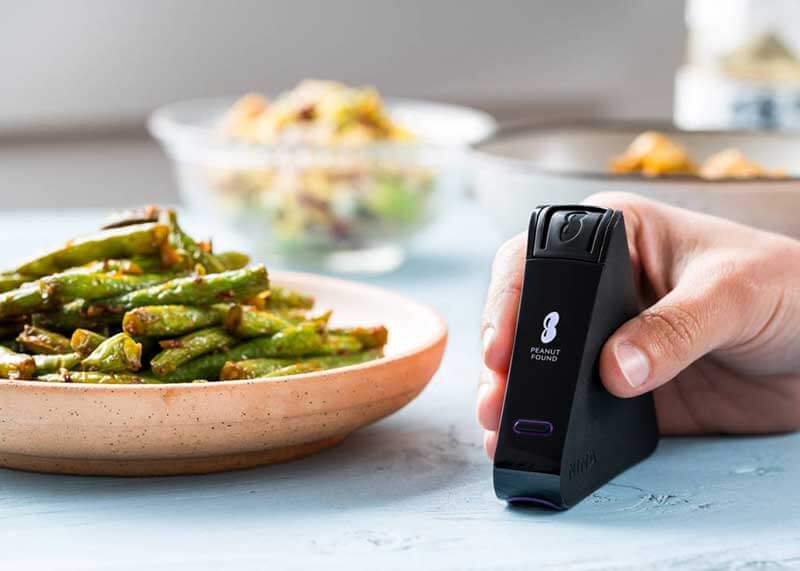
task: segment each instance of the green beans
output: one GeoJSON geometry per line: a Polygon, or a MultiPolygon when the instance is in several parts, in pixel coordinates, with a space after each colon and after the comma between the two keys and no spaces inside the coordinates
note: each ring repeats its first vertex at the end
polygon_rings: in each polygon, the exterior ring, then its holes
{"type": "MultiPolygon", "coordinates": [[[[264,375],[265,378],[286,376],[290,376],[318,371],[323,369],[315,361],[310,360],[306,361],[302,361],[273,371],[264,375]]],[[[233,379],[225,379],[229,381],[233,379]]]]}
{"type": "Polygon", "coordinates": [[[237,305],[230,308],[224,319],[224,325],[226,330],[238,337],[254,337],[272,334],[289,327],[292,323],[275,313],[267,311],[263,311],[248,307],[244,307],[237,305]]]}
{"type": "Polygon", "coordinates": [[[70,344],[70,348],[75,352],[85,357],[90,354],[106,340],[106,337],[100,334],[90,330],[79,328],[74,331],[69,342],[70,344]]]}
{"type": "Polygon", "coordinates": [[[14,380],[19,379],[23,380],[33,378],[35,372],[36,366],[34,359],[29,355],[17,353],[0,344],[0,378],[14,380]]]}
{"type": "Polygon", "coordinates": [[[264,376],[271,377],[288,376],[307,373],[360,364],[377,359],[383,356],[382,351],[378,350],[372,350],[345,355],[322,357],[308,359],[279,369],[274,370],[264,376]]]}
{"type": "MultiPolygon", "coordinates": [[[[146,272],[139,263],[129,259],[108,259],[106,260],[99,260],[65,270],[60,273],[77,274],[115,273],[122,274],[140,275],[146,272]]],[[[164,271],[159,262],[156,272],[164,271]]]]}
{"type": "Polygon", "coordinates": [[[226,313],[223,322],[225,329],[233,335],[242,338],[262,336],[276,333],[292,325],[307,324],[315,327],[321,331],[324,330],[331,316],[331,312],[327,311],[315,316],[308,316],[304,310],[298,315],[289,315],[284,311],[278,310],[272,311],[260,310],[250,306],[232,305],[226,313]]]}
{"type": "Polygon", "coordinates": [[[226,361],[221,370],[220,369],[219,380],[229,380],[250,379],[267,376],[273,372],[279,370],[297,363],[297,359],[279,358],[253,358],[236,361],[226,361]]]}
{"type": "Polygon", "coordinates": [[[314,298],[289,288],[271,285],[264,265],[248,267],[249,257],[239,252],[213,253],[210,242],[199,242],[184,232],[172,210],[151,207],[124,214],[93,235],[73,240],[0,275],[0,379],[93,384],[204,382],[232,379],[293,375],[356,363],[379,357],[388,335],[382,327],[335,329],[328,328],[331,311],[311,316],[314,298]]]}
{"type": "Polygon", "coordinates": [[[89,301],[122,294],[166,282],[170,277],[160,274],[124,275],[119,275],[112,273],[77,274],[65,272],[61,274],[42,278],[39,283],[48,289],[50,297],[55,297],[60,301],[68,301],[76,299],[81,299],[89,301]]]}
{"type": "Polygon", "coordinates": [[[64,354],[45,354],[33,355],[33,359],[35,364],[35,375],[38,376],[46,374],[57,373],[63,369],[68,370],[76,368],[81,362],[83,356],[76,352],[64,354]]]}
{"type": "Polygon", "coordinates": [[[142,346],[125,333],[119,333],[102,342],[94,351],[81,362],[82,367],[87,370],[92,370],[107,373],[137,372],[141,367],[142,346]]]}
{"type": "Polygon", "coordinates": [[[276,315],[288,321],[293,324],[299,324],[309,319],[308,310],[302,309],[293,309],[274,309],[268,310],[276,315]]]}
{"type": "Polygon", "coordinates": [[[70,333],[76,329],[82,328],[100,331],[105,330],[119,322],[119,316],[111,314],[89,317],[86,311],[86,302],[79,299],[47,312],[41,313],[35,313],[30,317],[34,325],[65,333],[70,333]]]}
{"type": "Polygon", "coordinates": [[[235,251],[228,251],[215,254],[215,256],[222,264],[226,270],[230,270],[241,269],[245,267],[249,264],[250,260],[249,256],[243,253],[235,251]]]}
{"type": "Polygon", "coordinates": [[[171,269],[165,266],[162,262],[160,255],[156,256],[152,255],[141,255],[137,256],[133,256],[130,260],[130,263],[141,269],[143,273],[162,273],[171,271],[171,269]]]}
{"type": "Polygon", "coordinates": [[[206,307],[199,307],[184,305],[159,305],[138,307],[126,312],[122,321],[122,327],[125,332],[133,336],[172,337],[182,335],[201,328],[220,324],[229,308],[229,304],[217,304],[206,307]]]}
{"type": "Polygon", "coordinates": [[[321,352],[328,355],[342,355],[342,354],[359,352],[364,348],[362,343],[355,336],[341,335],[328,335],[327,342],[321,352]]]}
{"type": "Polygon", "coordinates": [[[46,354],[50,355],[63,353],[71,350],[70,340],[60,334],[35,326],[25,326],[22,332],[18,335],[17,340],[28,352],[38,354],[46,354]]]}
{"type": "Polygon", "coordinates": [[[388,342],[388,330],[382,326],[376,326],[374,327],[357,327],[351,328],[329,329],[330,335],[343,336],[355,337],[362,345],[366,349],[370,349],[382,347],[388,342]]]}
{"type": "Polygon", "coordinates": [[[252,359],[273,358],[293,359],[297,363],[302,357],[317,356],[338,356],[359,352],[363,349],[363,344],[354,337],[345,335],[327,336],[320,333],[314,324],[303,324],[296,326],[291,326],[271,336],[257,337],[223,352],[209,354],[189,362],[162,378],[170,383],[196,379],[217,380],[224,365],[228,362],[234,362],[252,359]]]}
{"type": "Polygon", "coordinates": [[[300,357],[319,353],[323,347],[322,335],[313,328],[300,325],[290,327],[272,336],[256,338],[236,346],[227,351],[207,355],[193,360],[178,368],[174,372],[164,376],[163,380],[170,382],[178,382],[196,379],[217,380],[220,371],[226,362],[257,358],[274,357],[300,357]]]}
{"type": "Polygon", "coordinates": [[[273,285],[269,291],[269,296],[267,297],[265,307],[269,309],[311,309],[314,304],[314,298],[283,287],[273,285]]]}
{"type": "Polygon", "coordinates": [[[168,278],[158,275],[119,275],[100,273],[87,274],[67,271],[59,274],[55,274],[24,285],[17,289],[0,294],[0,319],[28,313],[43,311],[54,308],[76,299],[94,300],[132,291],[136,289],[164,282],[168,278]]]}
{"type": "Polygon", "coordinates": [[[236,362],[227,362],[223,367],[219,376],[221,380],[251,379],[255,378],[292,375],[357,364],[380,358],[382,354],[382,350],[371,350],[349,355],[322,357],[312,358],[302,361],[287,359],[266,358],[245,360],[236,362]]]}
{"type": "Polygon", "coordinates": [[[135,255],[150,255],[157,254],[168,236],[169,228],[161,224],[149,223],[101,231],[96,234],[70,241],[62,247],[30,260],[16,268],[16,273],[38,276],[42,276],[58,272],[65,269],[97,260],[120,258],[129,258],[135,255]]]}
{"type": "Polygon", "coordinates": [[[236,340],[221,328],[210,328],[200,330],[180,338],[171,340],[161,341],[161,346],[165,349],[151,360],[151,368],[156,375],[163,376],[173,372],[180,366],[196,357],[217,351],[226,350],[235,344],[236,340]]]}
{"type": "Polygon", "coordinates": [[[156,383],[159,382],[142,376],[130,374],[111,374],[103,372],[85,371],[62,371],[61,373],[55,374],[46,374],[37,376],[36,380],[47,382],[79,383],[88,384],[143,384],[156,383]]]}
{"type": "Polygon", "coordinates": [[[105,313],[121,313],[134,308],[149,305],[180,304],[209,305],[221,302],[243,299],[256,294],[269,286],[267,272],[262,264],[253,268],[248,268],[207,275],[176,279],[154,286],[141,289],[93,303],[88,308],[88,315],[101,315],[105,313]]]}
{"type": "Polygon", "coordinates": [[[226,270],[225,265],[212,254],[204,249],[183,231],[178,224],[176,215],[173,210],[163,210],[159,218],[161,223],[170,228],[165,246],[169,247],[162,250],[162,262],[169,266],[177,265],[186,269],[190,269],[199,264],[207,273],[218,273],[226,270]]]}
{"type": "Polygon", "coordinates": [[[4,273],[0,275],[0,293],[16,289],[22,285],[35,279],[35,277],[25,275],[17,273],[4,273]]]}

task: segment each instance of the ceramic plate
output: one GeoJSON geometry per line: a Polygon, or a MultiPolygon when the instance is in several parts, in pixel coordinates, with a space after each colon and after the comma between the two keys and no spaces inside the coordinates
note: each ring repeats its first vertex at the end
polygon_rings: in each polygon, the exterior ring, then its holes
{"type": "Polygon", "coordinates": [[[385,358],[366,364],[290,377],[202,384],[144,385],[100,385],[48,384],[31,381],[0,381],[0,466],[53,473],[136,476],[202,473],[242,468],[294,459],[334,445],[358,428],[391,414],[413,400],[424,388],[440,364],[446,341],[446,325],[436,312],[405,297],[366,285],[308,274],[276,273],[270,277],[274,282],[316,296],[318,308],[334,308],[333,326],[386,324],[390,332],[385,358]]]}

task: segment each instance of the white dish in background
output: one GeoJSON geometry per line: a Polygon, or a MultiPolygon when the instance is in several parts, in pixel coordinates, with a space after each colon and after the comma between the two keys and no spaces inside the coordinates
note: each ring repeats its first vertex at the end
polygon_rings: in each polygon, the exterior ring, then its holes
{"type": "Polygon", "coordinates": [[[681,131],[663,124],[644,122],[587,122],[561,125],[511,127],[477,145],[474,150],[475,191],[482,205],[495,219],[504,234],[509,236],[526,229],[530,213],[537,205],[553,203],[577,203],[594,193],[606,191],[632,192],[675,205],[731,219],[746,224],[800,238],[800,134],[752,132],[723,132],[681,131]],[[608,166],[611,159],[624,151],[637,134],[650,130],[663,132],[686,149],[695,162],[701,162],[717,151],[733,147],[770,170],[784,170],[790,177],[785,179],[727,180],[712,181],[689,177],[648,178],[637,175],[620,176],[609,173],[608,166]]]}

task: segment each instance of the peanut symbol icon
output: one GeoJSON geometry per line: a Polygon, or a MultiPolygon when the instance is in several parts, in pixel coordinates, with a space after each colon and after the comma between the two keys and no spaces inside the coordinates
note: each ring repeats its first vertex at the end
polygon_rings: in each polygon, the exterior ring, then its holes
{"type": "Polygon", "coordinates": [[[557,335],[557,326],[561,317],[558,312],[552,311],[546,315],[543,321],[543,330],[540,338],[542,343],[547,344],[553,341],[557,335]]]}

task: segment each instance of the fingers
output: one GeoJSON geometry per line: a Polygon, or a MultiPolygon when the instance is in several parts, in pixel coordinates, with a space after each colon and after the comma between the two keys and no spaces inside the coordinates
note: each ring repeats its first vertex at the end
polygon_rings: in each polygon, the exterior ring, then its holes
{"type": "Polygon", "coordinates": [[[482,321],[481,332],[484,362],[489,369],[503,373],[507,371],[513,347],[513,339],[524,271],[526,235],[521,234],[507,242],[499,249],[492,267],[492,275],[482,321]]]}
{"type": "Polygon", "coordinates": [[[725,321],[714,320],[714,305],[710,300],[698,299],[684,299],[679,292],[672,294],[622,326],[605,344],[600,357],[600,374],[609,391],[621,397],[634,396],[654,389],[672,379],[682,370],[709,351],[724,338],[727,328],[725,321]]]}
{"type": "Polygon", "coordinates": [[[493,459],[497,441],[497,430],[499,425],[505,389],[506,376],[513,348],[513,339],[524,271],[526,236],[521,234],[505,243],[498,251],[492,267],[492,275],[481,327],[481,335],[483,346],[483,357],[485,365],[482,370],[477,400],[477,415],[479,423],[486,429],[484,436],[484,447],[489,458],[493,459]]]}
{"type": "Polygon", "coordinates": [[[600,375],[609,391],[621,397],[635,396],[654,389],[675,378],[681,371],[706,354],[729,344],[749,323],[742,308],[752,309],[757,302],[749,285],[752,281],[733,268],[717,244],[720,234],[730,237],[737,232],[735,226],[713,218],[681,211],[639,198],[632,198],[625,195],[601,195],[590,200],[624,210],[629,241],[639,257],[645,280],[654,290],[658,301],[618,329],[605,344],[600,357],[600,375]]]}

